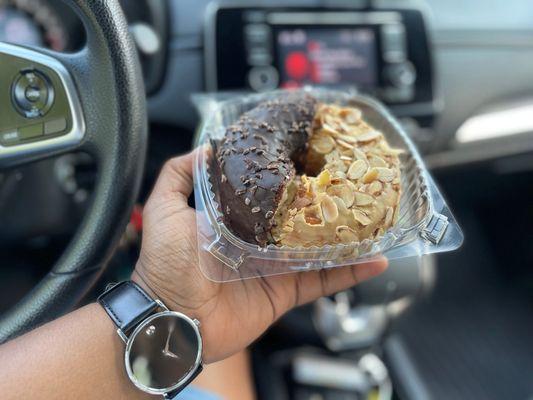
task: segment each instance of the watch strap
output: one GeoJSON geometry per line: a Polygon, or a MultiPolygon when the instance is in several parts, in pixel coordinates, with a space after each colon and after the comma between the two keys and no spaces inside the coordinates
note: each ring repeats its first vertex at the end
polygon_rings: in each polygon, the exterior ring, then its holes
{"type": "Polygon", "coordinates": [[[153,299],[140,287],[135,283],[131,281],[123,281],[111,287],[98,297],[98,301],[119,329],[125,334],[129,334],[130,330],[156,310],[160,305],[153,299]]]}
{"type": "Polygon", "coordinates": [[[203,368],[202,364],[200,364],[191,376],[184,382],[180,386],[180,387],[172,391],[165,394],[164,397],[166,399],[173,399],[191,383],[198,375],[202,372],[203,368]]]}

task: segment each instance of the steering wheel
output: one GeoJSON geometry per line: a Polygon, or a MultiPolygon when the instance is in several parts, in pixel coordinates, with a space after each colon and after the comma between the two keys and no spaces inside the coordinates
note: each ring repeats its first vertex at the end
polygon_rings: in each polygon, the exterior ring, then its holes
{"type": "Polygon", "coordinates": [[[98,175],[91,203],[80,226],[62,255],[50,271],[23,299],[0,318],[0,343],[69,311],[94,284],[108,261],[128,221],[141,182],[147,143],[147,129],[144,87],[137,54],[128,32],[128,26],[117,0],[64,0],[82,20],[86,33],[86,44],[82,50],[73,54],[63,54],[45,50],[0,43],[0,170],[67,152],[83,151],[93,155],[97,165],[98,175]]]}

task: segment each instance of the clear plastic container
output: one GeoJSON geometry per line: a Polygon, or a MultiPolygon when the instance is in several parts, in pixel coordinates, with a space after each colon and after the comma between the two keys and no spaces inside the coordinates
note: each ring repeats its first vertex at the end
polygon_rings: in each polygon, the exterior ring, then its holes
{"type": "Polygon", "coordinates": [[[371,98],[350,92],[312,88],[290,92],[299,95],[309,93],[322,102],[353,106],[362,110],[364,119],[383,134],[391,146],[405,150],[400,156],[401,168],[401,194],[397,221],[383,236],[375,240],[367,239],[357,243],[330,245],[320,247],[292,248],[270,245],[263,247],[243,241],[229,230],[223,223],[223,215],[214,193],[208,163],[212,155],[210,139],[220,139],[224,136],[227,126],[237,121],[241,114],[253,108],[260,103],[283,95],[283,90],[260,94],[232,96],[216,94],[197,95],[194,100],[204,118],[195,141],[198,148],[194,171],[194,182],[200,267],[207,278],[218,282],[343,266],[361,263],[382,255],[390,259],[409,257],[457,249],[463,241],[463,235],[457,223],[424,164],[417,150],[399,123],[382,104],[371,98]]]}

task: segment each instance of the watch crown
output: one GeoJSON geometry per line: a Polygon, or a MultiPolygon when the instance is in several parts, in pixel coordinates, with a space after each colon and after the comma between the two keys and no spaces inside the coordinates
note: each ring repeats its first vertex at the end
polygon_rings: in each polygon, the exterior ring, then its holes
{"type": "Polygon", "coordinates": [[[193,322],[199,327],[201,324],[199,320],[195,319],[193,319],[193,322]]]}

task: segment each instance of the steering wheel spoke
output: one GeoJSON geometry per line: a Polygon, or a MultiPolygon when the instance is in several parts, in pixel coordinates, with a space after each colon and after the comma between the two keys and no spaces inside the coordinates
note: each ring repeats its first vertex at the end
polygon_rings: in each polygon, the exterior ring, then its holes
{"type": "MultiPolygon", "coordinates": [[[[5,43],[0,44],[0,168],[14,166],[76,149],[85,137],[85,122],[80,101],[74,81],[65,62],[69,62],[69,57],[64,57],[61,61],[50,52],[43,51],[5,43]]],[[[78,61],[83,52],[70,57],[71,61],[78,61]]]]}
{"type": "Polygon", "coordinates": [[[61,315],[75,305],[93,284],[105,267],[127,224],[140,187],[147,146],[147,129],[145,95],[139,60],[118,0],[62,0],[63,5],[71,7],[81,20],[86,32],[86,45],[80,52],[72,54],[57,53],[0,43],[0,132],[5,143],[0,143],[0,168],[16,165],[74,150],[84,151],[92,155],[97,165],[97,177],[91,199],[84,217],[71,241],[50,271],[33,290],[8,311],[0,315],[0,343],[44,322],[61,315]],[[5,136],[5,131],[14,129],[16,133],[5,136]]]}

